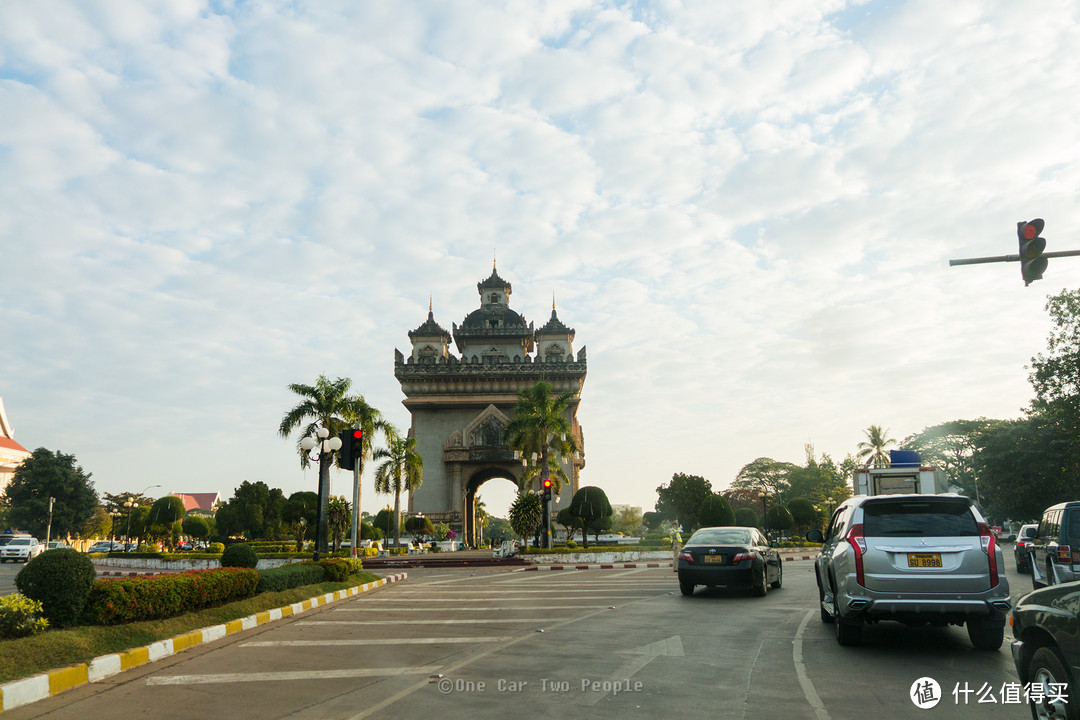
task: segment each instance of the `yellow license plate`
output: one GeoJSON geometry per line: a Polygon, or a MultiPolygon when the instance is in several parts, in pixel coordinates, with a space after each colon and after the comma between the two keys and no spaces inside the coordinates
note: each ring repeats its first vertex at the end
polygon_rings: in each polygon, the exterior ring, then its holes
{"type": "Polygon", "coordinates": [[[908,567],[942,567],[942,562],[940,553],[908,553],[908,567]]]}
{"type": "Polygon", "coordinates": [[[724,556],[720,555],[708,555],[704,556],[704,563],[724,563],[724,556]]]}

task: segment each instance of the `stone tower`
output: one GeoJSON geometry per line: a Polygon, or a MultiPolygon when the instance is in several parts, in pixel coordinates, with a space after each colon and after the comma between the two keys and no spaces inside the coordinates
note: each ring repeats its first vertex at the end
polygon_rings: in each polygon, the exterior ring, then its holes
{"type": "Polygon", "coordinates": [[[409,333],[412,348],[408,358],[395,349],[395,373],[406,399],[402,402],[411,413],[411,434],[424,461],[423,484],[409,501],[410,512],[421,512],[434,522],[445,522],[462,532],[469,545],[475,545],[474,506],[477,491],[486,481],[500,477],[518,483],[524,466],[503,441],[503,430],[513,413],[519,391],[543,379],[552,385],[556,395],[569,390],[574,393],[568,414],[579,453],[564,466],[571,485],[562,489],[557,509],[566,505],[578,487],[578,474],[584,466],[584,439],[576,416],[586,372],[585,348],[573,355],[574,330],[560,322],[553,306],[550,320],[539,331],[509,306],[512,285],[498,276],[495,266],[490,277],[477,284],[481,306],[467,315],[460,325],[453,324],[452,336],[458,355],[450,351],[451,334],[436,322],[430,303],[427,321],[409,333]]]}

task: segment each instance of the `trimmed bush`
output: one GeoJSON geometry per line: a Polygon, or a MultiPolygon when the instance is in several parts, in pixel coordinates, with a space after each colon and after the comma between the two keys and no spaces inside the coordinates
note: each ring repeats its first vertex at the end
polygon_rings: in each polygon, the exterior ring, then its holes
{"type": "Polygon", "coordinates": [[[565,544],[565,546],[569,549],[576,549],[577,547],[577,543],[573,540],[567,540],[565,544]]]}
{"type": "Polygon", "coordinates": [[[309,562],[296,563],[259,571],[259,581],[256,592],[276,592],[306,585],[310,585],[322,582],[326,579],[327,572],[325,567],[320,564],[309,562]]]}
{"type": "Polygon", "coordinates": [[[347,579],[350,573],[350,564],[343,558],[327,558],[329,559],[319,560],[317,564],[325,569],[326,575],[326,580],[332,582],[341,582],[347,579]]]}
{"type": "Polygon", "coordinates": [[[246,544],[232,544],[225,548],[221,556],[220,563],[221,567],[229,567],[256,568],[258,561],[258,557],[255,549],[246,544]]]}
{"type": "Polygon", "coordinates": [[[139,620],[156,620],[174,616],[248,597],[255,594],[259,581],[259,573],[253,569],[231,567],[152,576],[118,578],[106,578],[95,581],[83,613],[83,621],[88,624],[108,625],[139,620]]]}
{"type": "Polygon", "coordinates": [[[48,628],[48,620],[41,616],[43,612],[41,603],[19,594],[14,594],[0,597],[0,638],[16,638],[30,636],[43,631],[48,628]]]}
{"type": "Polygon", "coordinates": [[[96,576],[96,570],[92,560],[85,554],[65,549],[46,551],[30,561],[16,576],[15,583],[22,595],[41,603],[44,615],[53,627],[68,627],[77,623],[86,603],[96,576]]]}
{"type": "Polygon", "coordinates": [[[218,542],[214,542],[209,545],[206,551],[211,554],[222,554],[226,546],[222,543],[218,542]]]}

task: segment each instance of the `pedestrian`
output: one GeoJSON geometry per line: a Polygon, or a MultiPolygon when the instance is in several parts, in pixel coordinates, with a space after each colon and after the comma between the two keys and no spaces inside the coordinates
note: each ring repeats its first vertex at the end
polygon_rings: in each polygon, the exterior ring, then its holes
{"type": "Polygon", "coordinates": [[[681,533],[678,529],[674,531],[672,539],[673,559],[672,563],[674,572],[677,572],[678,566],[678,558],[682,543],[681,533]]]}

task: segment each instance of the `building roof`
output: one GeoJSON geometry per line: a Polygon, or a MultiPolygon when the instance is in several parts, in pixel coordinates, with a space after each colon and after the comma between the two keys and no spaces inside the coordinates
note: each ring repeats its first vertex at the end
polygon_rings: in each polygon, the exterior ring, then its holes
{"type": "Polygon", "coordinates": [[[186,512],[194,509],[199,509],[212,512],[215,508],[215,506],[220,500],[220,493],[214,492],[206,493],[173,493],[173,495],[179,498],[183,501],[186,512]]]}
{"type": "Polygon", "coordinates": [[[450,333],[436,322],[433,316],[433,312],[429,309],[428,317],[426,321],[415,330],[408,332],[410,339],[434,337],[444,338],[446,341],[450,341],[450,333]]]}
{"type": "Polygon", "coordinates": [[[504,289],[509,292],[511,288],[511,284],[498,276],[494,265],[491,276],[485,280],[477,284],[478,290],[482,292],[485,289],[504,289]]]}
{"type": "Polygon", "coordinates": [[[547,335],[569,336],[570,340],[574,337],[575,333],[574,329],[569,328],[558,319],[556,312],[553,306],[551,317],[545,325],[536,331],[536,336],[547,335]]]}
{"type": "Polygon", "coordinates": [[[12,438],[0,436],[0,448],[13,451],[25,453],[28,455],[32,453],[12,438]]]}

